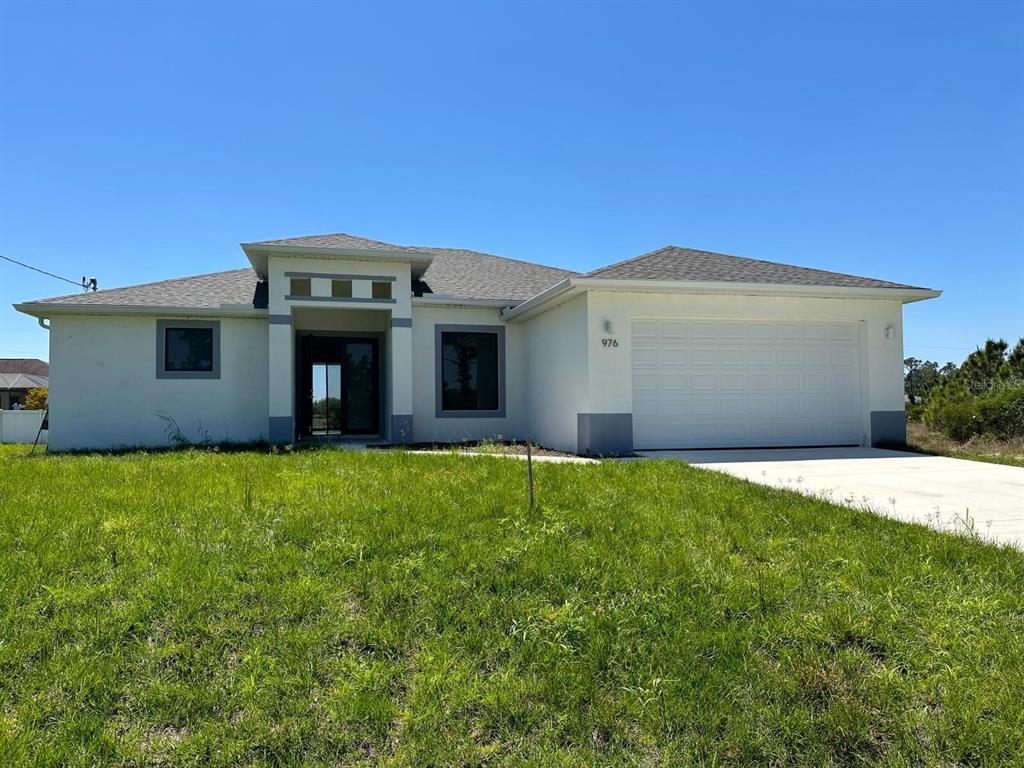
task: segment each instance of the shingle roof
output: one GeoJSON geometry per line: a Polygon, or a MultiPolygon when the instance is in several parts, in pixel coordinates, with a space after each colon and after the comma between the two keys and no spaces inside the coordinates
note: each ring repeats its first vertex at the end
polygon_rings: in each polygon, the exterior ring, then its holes
{"type": "MultiPolygon", "coordinates": [[[[463,249],[394,245],[341,233],[332,234],[264,241],[251,245],[299,245],[309,247],[373,251],[404,251],[432,256],[431,263],[413,287],[416,294],[460,299],[496,299],[516,303],[530,298],[577,272],[463,249]]],[[[671,246],[586,273],[583,277],[603,279],[660,280],[909,289],[915,286],[699,250],[671,246]]],[[[158,307],[169,307],[198,310],[247,305],[264,310],[267,306],[267,288],[253,269],[248,268],[38,300],[32,304],[158,307]]]]}
{"type": "Polygon", "coordinates": [[[526,300],[563,279],[576,273],[566,270],[468,250],[424,247],[416,250],[432,254],[433,260],[421,279],[418,294],[448,295],[458,298],[526,300]]]}
{"type": "MultiPolygon", "coordinates": [[[[430,254],[434,259],[415,287],[418,295],[432,295],[464,299],[501,299],[513,302],[525,300],[573,273],[566,270],[460,249],[406,247],[410,251],[430,254]]],[[[28,303],[75,305],[162,307],[213,309],[228,305],[250,304],[257,308],[267,308],[267,285],[259,281],[254,270],[247,268],[197,276],[166,280],[152,283],[44,299],[28,303]]],[[[341,235],[317,236],[335,239],[341,235]]],[[[340,247],[336,245],[325,245],[321,247],[340,247]]]]}
{"type": "Polygon", "coordinates": [[[0,359],[0,374],[26,374],[40,376],[48,376],[48,363],[39,359],[13,358],[7,358],[5,359],[0,359]]]}
{"type": "Polygon", "coordinates": [[[251,305],[257,308],[267,308],[266,286],[258,281],[256,273],[250,268],[194,276],[165,280],[157,282],[38,300],[30,303],[74,305],[161,307],[173,307],[201,309],[213,309],[228,305],[251,305]]]}
{"type": "Polygon", "coordinates": [[[0,390],[26,390],[38,387],[48,387],[49,384],[47,376],[19,373],[0,373],[0,390]]]}
{"type": "Polygon", "coordinates": [[[373,252],[396,251],[431,255],[434,259],[415,288],[417,294],[445,295],[460,299],[494,299],[525,300],[575,272],[529,262],[463,249],[399,245],[360,237],[345,233],[328,234],[260,241],[246,245],[291,246],[373,252]]]}
{"type": "Polygon", "coordinates": [[[357,251],[379,252],[400,251],[418,251],[422,249],[388,243],[381,241],[360,237],[345,233],[326,234],[286,238],[254,242],[245,244],[255,246],[265,245],[270,246],[295,246],[357,251]]]}
{"type": "Polygon", "coordinates": [[[887,281],[718,253],[675,246],[667,246],[658,250],[592,271],[583,276],[588,278],[749,283],[808,286],[869,287],[907,289],[916,287],[887,281]]]}

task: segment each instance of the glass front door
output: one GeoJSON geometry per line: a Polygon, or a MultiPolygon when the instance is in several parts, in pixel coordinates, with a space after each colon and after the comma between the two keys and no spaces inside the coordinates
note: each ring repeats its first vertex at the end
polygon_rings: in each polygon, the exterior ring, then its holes
{"type": "Polygon", "coordinates": [[[299,434],[317,437],[352,435],[372,435],[380,433],[380,396],[379,340],[375,338],[345,338],[308,335],[301,337],[299,347],[299,434]]]}

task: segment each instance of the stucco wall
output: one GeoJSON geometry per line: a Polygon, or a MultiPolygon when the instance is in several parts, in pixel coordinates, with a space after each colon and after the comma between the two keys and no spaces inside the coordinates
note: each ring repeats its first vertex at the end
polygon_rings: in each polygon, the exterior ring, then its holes
{"type": "Polygon", "coordinates": [[[577,413],[588,412],[588,346],[587,341],[588,317],[587,296],[583,295],[521,323],[508,325],[510,329],[522,328],[529,354],[526,363],[526,387],[528,406],[528,430],[531,438],[550,448],[573,452],[577,450],[577,413]]]}
{"type": "Polygon", "coordinates": [[[505,438],[521,438],[525,432],[526,414],[525,367],[526,350],[522,325],[504,325],[497,309],[486,309],[413,305],[412,351],[413,429],[416,442],[430,441],[449,442],[466,439],[505,438]],[[506,414],[504,418],[495,417],[481,418],[437,418],[436,413],[436,357],[435,326],[440,324],[488,325],[505,328],[505,358],[506,414]]]}
{"type": "Polygon", "coordinates": [[[822,298],[660,294],[591,291],[587,296],[589,311],[587,333],[589,387],[587,403],[590,411],[597,413],[632,413],[631,341],[633,320],[685,318],[857,322],[860,328],[862,372],[861,392],[865,434],[871,439],[871,412],[903,412],[903,373],[902,304],[897,300],[828,299],[822,298]],[[600,340],[613,336],[618,342],[618,347],[604,347],[600,340]],[[893,339],[886,338],[885,330],[889,325],[896,331],[893,339]],[[611,323],[611,333],[605,330],[605,322],[611,323]]]}
{"type": "Polygon", "coordinates": [[[267,437],[267,320],[220,318],[221,372],[220,379],[156,379],[157,318],[151,317],[104,317],[57,315],[50,320],[50,422],[49,443],[51,450],[169,445],[166,426],[158,414],[167,413],[190,440],[200,441],[207,432],[212,440],[246,442],[267,437]]]}

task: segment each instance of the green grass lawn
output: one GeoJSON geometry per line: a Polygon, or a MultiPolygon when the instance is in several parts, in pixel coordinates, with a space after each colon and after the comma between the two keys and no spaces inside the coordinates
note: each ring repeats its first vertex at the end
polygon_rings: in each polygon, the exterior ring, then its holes
{"type": "Polygon", "coordinates": [[[526,509],[525,462],[496,458],[318,451],[289,454],[184,452],[28,457],[25,449],[0,448],[0,765],[567,765],[991,765],[1019,762],[1024,751],[1024,556],[1016,551],[904,524],[671,462],[536,465],[538,508],[526,509]]]}

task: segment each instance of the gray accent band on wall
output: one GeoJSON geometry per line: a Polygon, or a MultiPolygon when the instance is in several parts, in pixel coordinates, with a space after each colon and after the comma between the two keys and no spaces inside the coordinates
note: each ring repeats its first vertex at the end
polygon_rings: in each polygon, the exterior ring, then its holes
{"type": "Polygon", "coordinates": [[[292,325],[292,318],[290,314],[268,314],[268,321],[270,325],[292,325]]]}
{"type": "Polygon", "coordinates": [[[877,446],[884,443],[905,443],[907,434],[906,429],[906,415],[904,410],[896,411],[874,411],[870,412],[871,434],[871,446],[877,446]]]}
{"type": "Polygon", "coordinates": [[[435,418],[505,418],[506,414],[505,337],[505,327],[501,325],[442,324],[435,324],[435,418]],[[443,391],[442,336],[443,332],[494,333],[498,338],[498,411],[463,410],[453,411],[443,409],[443,391]]]}
{"type": "Polygon", "coordinates": [[[631,413],[607,413],[601,414],[577,413],[577,452],[581,455],[614,456],[633,454],[633,429],[631,413]]]}
{"type": "Polygon", "coordinates": [[[285,299],[289,301],[304,301],[323,302],[346,303],[365,303],[392,304],[396,304],[396,299],[392,298],[385,299],[381,298],[334,297],[320,296],[304,296],[286,295],[285,299]]]}
{"type": "Polygon", "coordinates": [[[291,416],[276,417],[270,416],[268,426],[268,441],[272,444],[281,444],[292,443],[294,438],[293,429],[293,420],[291,416]]]}
{"type": "Polygon", "coordinates": [[[401,327],[405,327],[412,328],[412,318],[396,318],[392,317],[389,325],[393,328],[401,327]]]}
{"type": "Polygon", "coordinates": [[[156,379],[199,379],[203,380],[220,379],[221,375],[221,346],[220,321],[214,320],[156,320],[156,379]],[[166,331],[170,328],[177,328],[208,329],[212,330],[212,371],[181,371],[165,369],[166,331]]]}
{"type": "Polygon", "coordinates": [[[398,279],[395,276],[375,275],[340,274],[328,273],[304,272],[289,272],[284,273],[285,277],[312,278],[319,278],[339,280],[366,280],[378,282],[394,282],[398,279]]]}
{"type": "Polygon", "coordinates": [[[394,444],[407,444],[413,441],[413,415],[391,415],[390,442],[394,444]]]}

